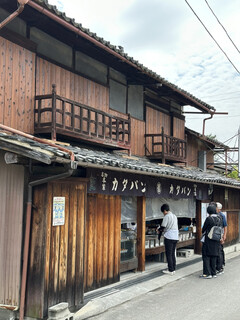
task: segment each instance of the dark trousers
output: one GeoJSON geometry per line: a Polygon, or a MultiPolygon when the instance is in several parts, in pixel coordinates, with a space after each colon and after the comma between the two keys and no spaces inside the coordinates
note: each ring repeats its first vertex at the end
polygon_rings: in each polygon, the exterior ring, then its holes
{"type": "Polygon", "coordinates": [[[216,268],[219,271],[224,268],[225,264],[225,255],[224,251],[223,246],[222,244],[219,244],[219,256],[217,257],[216,268]]]}
{"type": "Polygon", "coordinates": [[[176,245],[178,241],[176,240],[172,240],[165,238],[164,237],[164,242],[166,255],[168,266],[168,270],[171,272],[175,271],[176,267],[176,254],[175,256],[176,245]]]}
{"type": "Polygon", "coordinates": [[[206,254],[206,246],[204,243],[202,247],[202,251],[203,269],[203,274],[208,275],[216,275],[216,268],[217,256],[210,256],[206,254]]]}

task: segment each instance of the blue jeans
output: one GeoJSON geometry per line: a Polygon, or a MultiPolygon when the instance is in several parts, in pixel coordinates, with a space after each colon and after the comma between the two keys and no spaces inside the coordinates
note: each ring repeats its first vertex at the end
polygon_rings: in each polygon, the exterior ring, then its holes
{"type": "Polygon", "coordinates": [[[165,247],[166,255],[168,266],[168,270],[171,272],[175,271],[176,267],[176,255],[175,255],[177,240],[174,240],[168,239],[164,237],[164,243],[165,247]]]}

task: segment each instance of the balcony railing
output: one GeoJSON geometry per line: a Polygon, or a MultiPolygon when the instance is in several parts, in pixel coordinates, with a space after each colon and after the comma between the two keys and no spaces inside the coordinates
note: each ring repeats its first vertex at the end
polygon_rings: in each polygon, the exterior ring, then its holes
{"type": "Polygon", "coordinates": [[[34,121],[36,134],[50,134],[52,140],[56,140],[57,135],[66,136],[79,140],[94,144],[100,144],[110,148],[130,149],[131,125],[130,114],[127,119],[120,118],[95,109],[72,100],[57,95],[55,85],[53,85],[52,94],[43,95],[39,95],[35,97],[36,102],[35,107],[35,117],[34,121]]]}
{"type": "Polygon", "coordinates": [[[186,141],[181,139],[176,138],[165,134],[162,127],[162,134],[145,134],[145,155],[151,159],[162,160],[162,163],[166,163],[166,161],[173,162],[186,162],[187,150],[186,145],[186,141]]]}

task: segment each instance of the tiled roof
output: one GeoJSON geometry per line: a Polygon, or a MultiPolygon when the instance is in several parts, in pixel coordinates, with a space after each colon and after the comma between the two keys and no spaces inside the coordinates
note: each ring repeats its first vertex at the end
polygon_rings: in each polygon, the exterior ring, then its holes
{"type": "MultiPolygon", "coordinates": [[[[228,178],[213,171],[202,171],[197,168],[190,168],[166,165],[152,162],[143,157],[130,157],[125,154],[113,152],[113,153],[83,148],[77,146],[65,145],[64,148],[73,152],[78,166],[81,167],[86,167],[103,168],[107,170],[124,171],[139,174],[156,176],[174,179],[193,181],[203,183],[223,185],[240,188],[240,181],[228,178]]],[[[11,151],[47,164],[54,162],[62,163],[66,162],[70,163],[70,156],[68,152],[59,150],[57,144],[55,148],[44,143],[37,142],[27,138],[17,135],[10,135],[0,131],[0,148],[4,150],[11,151]]]]}
{"type": "Polygon", "coordinates": [[[200,104],[208,109],[213,112],[215,111],[215,108],[194,96],[188,92],[182,89],[168,81],[142,64],[138,61],[131,57],[123,51],[122,47],[117,46],[113,45],[109,42],[100,37],[95,33],[92,32],[88,29],[83,27],[81,23],[76,23],[75,19],[67,17],[66,14],[58,10],[56,6],[49,4],[47,0],[33,0],[33,1],[49,10],[57,16],[76,27],[87,35],[98,41],[102,44],[114,51],[126,59],[130,62],[136,65],[137,68],[141,69],[141,71],[163,84],[180,93],[186,96],[190,99],[195,101],[195,102],[200,104]]]}
{"type": "Polygon", "coordinates": [[[185,130],[191,134],[197,136],[197,137],[210,143],[211,143],[217,147],[220,147],[225,149],[229,148],[228,146],[221,142],[220,142],[216,139],[211,138],[207,136],[203,136],[203,135],[193,130],[186,127],[185,126],[185,130]]]}

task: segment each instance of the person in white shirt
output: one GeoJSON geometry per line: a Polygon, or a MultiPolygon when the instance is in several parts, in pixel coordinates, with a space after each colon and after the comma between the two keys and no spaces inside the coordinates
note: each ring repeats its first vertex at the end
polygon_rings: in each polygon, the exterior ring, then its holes
{"type": "Polygon", "coordinates": [[[163,231],[164,233],[164,242],[167,261],[168,265],[168,269],[167,270],[163,270],[163,273],[171,275],[175,275],[176,265],[176,245],[179,239],[178,223],[176,215],[175,215],[171,212],[168,204],[163,204],[161,207],[161,211],[163,212],[164,216],[161,226],[157,229],[160,238],[163,231]]]}

